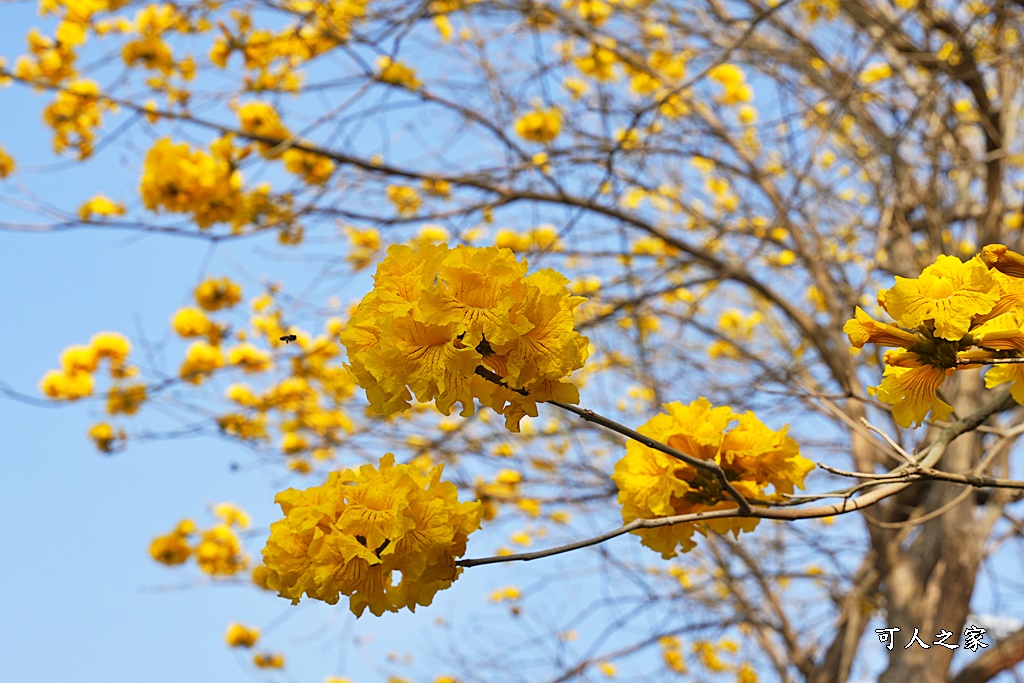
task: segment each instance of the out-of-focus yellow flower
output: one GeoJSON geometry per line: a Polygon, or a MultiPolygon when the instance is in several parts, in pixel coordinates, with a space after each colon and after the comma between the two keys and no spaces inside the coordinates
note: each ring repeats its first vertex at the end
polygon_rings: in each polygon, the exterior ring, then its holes
{"type": "Polygon", "coordinates": [[[400,61],[392,60],[389,56],[383,55],[378,58],[376,63],[378,70],[376,77],[381,81],[390,84],[406,88],[410,90],[417,90],[423,85],[416,77],[415,70],[404,63],[400,61]]]}
{"type": "Polygon", "coordinates": [[[395,207],[396,211],[402,216],[413,216],[418,212],[422,204],[422,199],[415,188],[408,186],[403,186],[389,185],[386,189],[386,193],[388,198],[395,207]]]}
{"type": "Polygon", "coordinates": [[[256,644],[260,636],[260,629],[255,627],[248,627],[238,623],[231,623],[226,632],[225,639],[228,645],[232,647],[238,647],[251,648],[256,644]]]}
{"type": "Polygon", "coordinates": [[[107,404],[107,412],[111,415],[123,414],[128,415],[134,415],[147,399],[147,387],[143,384],[135,384],[122,387],[112,387],[108,393],[107,404]]]}
{"type": "Polygon", "coordinates": [[[85,202],[79,207],[78,214],[83,221],[91,220],[95,216],[117,216],[125,214],[125,208],[123,204],[112,200],[101,194],[92,197],[85,202]]]}
{"type": "Polygon", "coordinates": [[[180,565],[187,561],[193,551],[188,541],[188,536],[195,531],[194,524],[189,520],[183,520],[171,533],[156,537],[151,543],[149,549],[150,556],[156,561],[169,566],[180,565]]]}
{"type": "Polygon", "coordinates": [[[228,350],[228,364],[240,366],[244,372],[252,374],[268,371],[273,367],[273,362],[269,353],[249,343],[246,343],[233,347],[228,350]]]}
{"type": "Polygon", "coordinates": [[[16,165],[15,161],[6,151],[1,145],[0,148],[0,180],[8,177],[15,171],[16,165]]]}
{"type": "Polygon", "coordinates": [[[244,570],[248,567],[248,562],[242,551],[241,541],[235,531],[226,524],[218,524],[204,532],[194,550],[197,562],[200,570],[212,576],[229,576],[244,570]]]}
{"type": "Polygon", "coordinates": [[[198,304],[206,311],[215,311],[232,307],[241,301],[242,293],[241,287],[226,277],[220,278],[209,278],[198,285],[194,291],[194,296],[198,304]]]}
{"type": "Polygon", "coordinates": [[[112,453],[123,448],[126,435],[123,429],[116,430],[108,423],[97,423],[90,428],[88,434],[89,438],[93,440],[98,450],[108,454],[112,453]]]}
{"type": "Polygon", "coordinates": [[[249,528],[251,523],[251,519],[248,513],[240,507],[233,503],[227,502],[223,502],[214,505],[212,510],[214,515],[230,526],[236,526],[243,530],[249,528]]]}
{"type": "Polygon", "coordinates": [[[869,64],[860,74],[858,78],[859,82],[863,85],[868,85],[891,78],[893,71],[890,65],[883,62],[869,64]]]}
{"type": "Polygon", "coordinates": [[[514,586],[508,586],[497,590],[496,590],[490,594],[489,599],[491,602],[498,603],[506,601],[518,601],[522,596],[520,590],[514,586]]]}
{"type": "Polygon", "coordinates": [[[739,66],[733,64],[725,63],[713,67],[708,73],[708,77],[722,87],[723,91],[717,99],[721,104],[730,105],[748,102],[753,99],[753,91],[751,86],[747,83],[745,74],[739,66]]]}
{"type": "Polygon", "coordinates": [[[178,335],[186,338],[206,336],[210,332],[212,325],[211,321],[201,309],[190,307],[186,307],[178,310],[174,315],[171,322],[172,327],[178,335]]]}
{"type": "Polygon", "coordinates": [[[515,129],[517,134],[524,139],[529,141],[547,144],[554,140],[558,135],[561,129],[562,114],[556,107],[547,109],[537,109],[521,116],[515,123],[515,129]]]}
{"type": "Polygon", "coordinates": [[[264,669],[279,669],[283,668],[285,664],[283,655],[279,653],[259,653],[254,655],[254,663],[257,668],[264,669]]]}
{"type": "Polygon", "coordinates": [[[241,190],[242,178],[234,166],[229,141],[223,140],[212,147],[213,155],[201,150],[193,151],[187,143],[176,144],[165,138],[157,141],[147,154],[144,162],[140,191],[145,207],[152,210],[191,214],[202,229],[215,223],[230,221],[239,209],[243,198],[241,190]]]}
{"type": "Polygon", "coordinates": [[[194,384],[199,384],[215,370],[225,365],[221,349],[204,341],[195,341],[188,347],[185,358],[178,375],[184,380],[194,384]]]}

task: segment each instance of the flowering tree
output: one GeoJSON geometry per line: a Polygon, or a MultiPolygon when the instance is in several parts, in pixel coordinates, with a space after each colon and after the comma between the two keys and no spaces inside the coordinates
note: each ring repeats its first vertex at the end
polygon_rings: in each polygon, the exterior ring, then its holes
{"type": "MultiPolygon", "coordinates": [[[[126,335],[107,331],[66,350],[39,387],[54,402],[104,397],[108,416],[88,433],[100,452],[114,453],[153,433],[132,426],[173,387],[205,410],[199,429],[235,441],[309,482],[276,494],[282,516],[250,548],[238,532],[252,522],[236,505],[216,506],[209,526],[186,518],[150,546],[153,560],[215,577],[245,576],[284,598],[343,602],[357,615],[417,609],[482,564],[518,565],[571,552],[605,576],[605,594],[577,629],[539,619],[544,636],[492,663],[506,643],[467,642],[458,677],[536,681],[636,674],[716,680],[841,681],[883,667],[882,681],[987,681],[1024,660],[1024,629],[979,645],[979,576],[997,576],[1020,545],[1019,482],[1010,472],[1024,388],[1024,290],[1020,69],[1024,2],[899,0],[699,0],[567,0],[560,2],[305,0],[131,4],[118,0],[50,0],[39,5],[48,29],[30,31],[24,55],[0,66],[0,80],[41,93],[54,152],[86,164],[116,148],[134,160],[138,197],[94,196],[79,207],[47,206],[37,230],[94,226],[208,240],[226,250],[242,239],[277,239],[281,250],[306,254],[335,298],[304,302],[272,282],[252,288],[229,276],[205,279],[194,291],[195,305],[168,312],[183,358],[173,370],[140,364],[126,335]]],[[[510,585],[492,596],[522,622],[559,579],[552,577],[534,593],[510,585]]],[[[254,647],[259,631],[236,623],[226,633],[229,646],[254,647]]],[[[0,150],[0,175],[16,193],[20,161],[0,150]]],[[[283,668],[283,654],[260,651],[255,666],[283,668]]]]}

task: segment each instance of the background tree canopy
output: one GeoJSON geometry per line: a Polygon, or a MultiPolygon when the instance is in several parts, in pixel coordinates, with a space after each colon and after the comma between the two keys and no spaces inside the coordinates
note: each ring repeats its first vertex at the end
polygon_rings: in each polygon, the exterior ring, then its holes
{"type": "MultiPolygon", "coordinates": [[[[1024,325],[1021,85],[1023,2],[907,0],[568,0],[553,2],[306,0],[151,3],[116,0],[45,0],[36,29],[21,24],[0,65],[8,124],[0,154],[3,236],[14,259],[40,258],[45,233],[121,234],[164,262],[182,240],[209,246],[180,267],[196,277],[177,308],[154,312],[169,323],[57,341],[64,353],[34,372],[40,387],[0,385],[10,402],[86,405],[95,449],[130,461],[137,443],[166,441],[206,452],[242,476],[255,470],[282,507],[255,518],[233,503],[180,509],[180,521],[151,519],[151,557],[194,591],[243,584],[252,595],[340,601],[331,614],[369,609],[360,620],[303,613],[333,653],[273,639],[274,624],[232,624],[225,635],[244,675],[287,681],[296,660],[322,675],[441,681],[693,680],[780,681],[1010,681],[1024,656],[1024,624],[1020,620],[1021,490],[1011,467],[1024,397],[1024,325]],[[417,660],[338,665],[336,656],[377,613],[416,607],[417,660]],[[52,139],[52,152],[18,131],[41,122],[52,139]]],[[[189,486],[210,501],[234,497],[195,480],[189,486]]],[[[135,292],[158,286],[142,273],[129,284],[135,292]]]]}

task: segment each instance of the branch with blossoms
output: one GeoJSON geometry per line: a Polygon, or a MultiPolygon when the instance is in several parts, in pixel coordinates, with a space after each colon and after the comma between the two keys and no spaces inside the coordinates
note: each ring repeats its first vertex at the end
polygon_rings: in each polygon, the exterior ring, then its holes
{"type": "MultiPolygon", "coordinates": [[[[739,517],[792,521],[842,515],[865,510],[902,491],[914,482],[925,480],[940,480],[981,488],[1010,488],[1024,491],[1024,480],[1010,480],[977,475],[944,472],[933,467],[943,456],[947,447],[955,438],[976,428],[991,416],[1006,409],[1010,394],[1009,390],[1003,390],[974,414],[957,420],[943,429],[932,444],[922,451],[917,462],[904,464],[885,474],[840,473],[847,476],[862,477],[869,476],[873,479],[855,487],[857,491],[867,488],[875,488],[855,499],[849,491],[821,494],[814,497],[837,496],[843,498],[841,502],[813,507],[789,509],[758,507],[745,514],[734,509],[680,515],[651,519],[638,519],[597,536],[561,546],[530,552],[460,560],[456,564],[462,567],[469,567],[508,562],[535,560],[593,546],[631,532],[739,517]]],[[[835,469],[819,463],[820,467],[836,473],[835,469]]]]}
{"type": "MultiPolygon", "coordinates": [[[[417,247],[393,245],[376,271],[374,289],[361,300],[341,334],[352,372],[374,411],[387,416],[409,409],[412,400],[433,404],[445,415],[459,402],[463,418],[474,414],[478,405],[504,416],[506,429],[517,433],[523,416],[537,417],[539,403],[547,403],[630,439],[613,472],[624,525],[599,536],[542,551],[463,560],[468,535],[481,525],[482,503],[460,503],[436,467],[427,476],[394,464],[390,453],[381,460],[380,470],[369,465],[304,492],[286,492],[277,496],[286,518],[276,524],[264,553],[268,586],[294,601],[305,595],[333,603],[346,594],[356,615],[368,606],[376,614],[429,603],[437,590],[448,587],[465,567],[513,561],[528,561],[588,547],[630,532],[667,559],[696,547],[694,534],[751,532],[762,519],[792,520],[841,515],[870,507],[926,478],[972,485],[1024,489],[1024,482],[983,477],[981,467],[971,474],[944,473],[934,468],[953,439],[1006,408],[1014,389],[1002,391],[979,412],[951,423],[915,458],[883,434],[882,438],[901,455],[904,463],[886,475],[870,475],[851,489],[807,498],[840,497],[838,502],[808,508],[794,492],[814,466],[785,431],[768,429],[752,412],[740,413],[700,398],[687,405],[672,403],[636,430],[579,406],[579,389],[567,378],[587,361],[589,341],[575,330],[574,309],[586,299],[569,294],[566,278],[551,269],[527,275],[528,266],[507,249],[424,244],[417,247]],[[375,492],[342,481],[375,481],[375,492]],[[391,584],[395,571],[402,573],[401,584],[391,584]]],[[[913,381],[872,390],[893,404],[898,423],[922,419],[929,406],[948,406],[934,395],[935,387],[960,359],[980,360],[995,349],[1024,348],[1024,320],[1015,317],[1024,293],[1024,258],[996,245],[966,264],[953,257],[942,257],[916,281],[901,279],[879,298],[909,329],[877,323],[860,309],[845,329],[856,347],[868,341],[905,346],[887,362],[913,376],[913,381]],[[914,391],[909,400],[899,390],[914,391]]],[[[943,419],[953,410],[936,410],[943,419]]]]}

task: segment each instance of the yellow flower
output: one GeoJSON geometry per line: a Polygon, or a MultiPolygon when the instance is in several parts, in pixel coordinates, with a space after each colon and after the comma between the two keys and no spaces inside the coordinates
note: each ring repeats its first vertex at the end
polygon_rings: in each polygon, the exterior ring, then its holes
{"type": "Polygon", "coordinates": [[[58,154],[70,147],[77,150],[79,159],[83,160],[91,156],[96,135],[95,131],[102,123],[103,110],[114,109],[113,105],[99,97],[101,93],[97,82],[90,80],[77,80],[68,83],[64,90],[58,91],[53,102],[44,110],[43,117],[45,123],[54,130],[53,148],[58,154]]]}
{"type": "Polygon", "coordinates": [[[91,337],[89,345],[98,360],[107,358],[113,366],[123,365],[131,351],[131,344],[127,337],[117,332],[101,332],[95,334],[91,337]]]}
{"type": "Polygon", "coordinates": [[[876,321],[858,306],[855,312],[855,318],[848,321],[844,326],[843,331],[848,335],[851,345],[857,348],[862,348],[865,343],[906,348],[910,348],[922,340],[918,335],[906,331],[894,324],[886,324],[876,321]]]}
{"type": "Polygon", "coordinates": [[[278,147],[279,143],[289,138],[291,135],[287,128],[283,125],[275,109],[268,103],[256,101],[247,103],[238,108],[240,128],[244,133],[270,139],[274,142],[258,142],[257,146],[263,156],[269,156],[271,151],[278,147]]]}
{"type": "Polygon", "coordinates": [[[441,179],[424,178],[421,182],[421,186],[424,192],[429,195],[445,199],[451,197],[451,182],[441,179]]]}
{"type": "Polygon", "coordinates": [[[417,213],[423,201],[415,188],[407,186],[401,186],[389,185],[386,189],[386,194],[395,207],[400,216],[411,216],[417,213]]]}
{"type": "Polygon", "coordinates": [[[376,616],[405,607],[414,611],[417,605],[429,605],[437,591],[449,587],[462,571],[455,566],[455,559],[464,553],[468,535],[479,527],[483,507],[477,502],[459,503],[455,485],[440,480],[442,466],[436,466],[425,475],[409,465],[396,465],[390,453],[381,458],[378,468],[367,464],[357,469],[331,473],[325,484],[300,491],[292,488],[276,495],[285,517],[271,525],[271,533],[263,552],[270,587],[296,604],[303,594],[335,605],[342,595],[348,596],[351,611],[359,617],[367,607],[376,616]],[[393,585],[393,573],[401,572],[401,583],[393,585]]]}
{"type": "Polygon", "coordinates": [[[89,438],[95,442],[97,449],[104,453],[110,454],[123,448],[126,436],[124,430],[114,430],[113,426],[108,423],[97,423],[90,428],[88,434],[89,438]]]}
{"type": "Polygon", "coordinates": [[[246,343],[233,347],[228,350],[228,364],[240,366],[244,372],[249,374],[263,372],[269,370],[273,367],[273,362],[269,353],[249,343],[246,343]]]}
{"type": "Polygon", "coordinates": [[[234,530],[226,524],[218,524],[203,533],[194,551],[200,570],[212,576],[229,576],[244,570],[248,567],[248,560],[242,553],[241,541],[234,530]]]}
{"type": "Polygon", "coordinates": [[[899,425],[905,428],[920,425],[930,410],[936,420],[946,420],[952,411],[952,406],[939,399],[937,395],[938,388],[944,380],[953,371],[928,365],[920,365],[916,367],[903,367],[888,365],[885,370],[881,384],[876,387],[869,387],[868,392],[884,403],[892,405],[894,418],[899,425]]]}
{"type": "Polygon", "coordinates": [[[62,351],[60,358],[61,365],[65,372],[70,374],[81,373],[93,373],[97,368],[99,359],[99,355],[94,347],[83,345],[74,345],[66,348],[62,351]]]}
{"type": "Polygon", "coordinates": [[[222,502],[213,507],[213,514],[227,524],[231,526],[237,526],[241,529],[247,529],[251,523],[251,519],[248,513],[238,506],[232,503],[226,502],[222,502]]]}
{"type": "Polygon", "coordinates": [[[223,355],[220,348],[203,341],[196,341],[189,346],[186,352],[186,357],[179,371],[179,376],[186,381],[195,384],[199,384],[215,370],[223,366],[224,362],[223,355]]]}
{"type": "Polygon", "coordinates": [[[225,637],[227,644],[232,647],[241,647],[250,648],[254,646],[260,637],[260,629],[255,627],[248,627],[238,623],[231,623],[228,628],[225,637]]]}
{"type": "Polygon", "coordinates": [[[990,273],[995,279],[999,286],[999,299],[993,309],[986,314],[973,317],[973,323],[977,325],[1008,312],[1024,303],[1024,279],[1005,274],[997,269],[990,269],[990,273]]]}
{"type": "Polygon", "coordinates": [[[556,107],[542,110],[534,110],[520,117],[515,123],[515,129],[517,134],[524,139],[532,142],[549,143],[559,134],[561,127],[561,113],[556,107]]]}
{"type": "MultiPolygon", "coordinates": [[[[763,497],[765,487],[772,485],[777,493],[792,493],[794,486],[802,488],[805,476],[814,465],[799,454],[799,445],[785,434],[785,428],[777,432],[769,429],[750,412],[739,416],[726,406],[713,407],[707,399],[700,398],[690,404],[673,403],[664,405],[666,412],[656,415],[637,430],[643,434],[693,457],[718,463],[734,486],[746,497],[763,497]]],[[[618,498],[624,522],[700,512],[736,506],[722,491],[717,480],[677,459],[631,440],[624,456],[616,465],[612,477],[619,490],[618,498]]],[[[636,531],[644,545],[662,553],[665,560],[675,556],[679,547],[685,552],[694,547],[693,532],[710,528],[718,533],[750,531],[757,525],[757,519],[713,520],[702,525],[680,524],[636,531]]]]}
{"type": "Polygon", "coordinates": [[[84,221],[91,220],[93,216],[113,216],[124,215],[125,211],[123,203],[115,202],[101,194],[92,197],[80,206],[78,213],[80,218],[84,221]]]}
{"type": "Polygon", "coordinates": [[[935,263],[925,268],[918,279],[896,277],[896,285],[883,293],[886,310],[902,327],[911,329],[928,322],[933,322],[936,336],[952,341],[958,340],[968,333],[973,316],[988,314],[1000,298],[999,285],[982,260],[976,257],[965,263],[955,256],[940,255],[935,263]]]}
{"type": "Polygon", "coordinates": [[[414,90],[418,89],[423,85],[416,77],[415,70],[400,61],[396,61],[385,55],[383,55],[377,58],[377,64],[378,72],[376,77],[381,81],[390,84],[414,90]]]}
{"type": "Polygon", "coordinates": [[[591,44],[590,51],[586,55],[575,58],[574,63],[581,72],[601,82],[615,81],[618,76],[615,66],[619,59],[612,49],[591,44]]]}
{"type": "Polygon", "coordinates": [[[892,76],[893,71],[890,65],[883,62],[869,64],[861,73],[858,78],[859,82],[863,85],[869,85],[887,79],[892,76]]]}
{"type": "Polygon", "coordinates": [[[984,246],[980,255],[981,259],[989,268],[1000,271],[1006,275],[1017,278],[1024,278],[1024,256],[1008,249],[1005,245],[997,244],[984,246]]]}
{"type": "Polygon", "coordinates": [[[179,309],[172,318],[171,325],[175,332],[180,336],[187,338],[205,336],[210,332],[212,325],[211,321],[201,309],[190,307],[179,309]]]}
{"type": "Polygon", "coordinates": [[[123,414],[130,415],[135,414],[147,399],[147,387],[141,383],[122,387],[114,387],[109,390],[107,402],[107,412],[111,415],[123,414]]]}
{"type": "Polygon", "coordinates": [[[716,99],[722,104],[729,105],[751,101],[753,97],[753,89],[745,80],[745,74],[741,68],[733,64],[725,63],[713,67],[708,73],[708,77],[723,88],[723,93],[716,99]]]}
{"type": "Polygon", "coordinates": [[[86,372],[79,372],[69,373],[63,370],[50,370],[42,378],[39,385],[42,393],[48,397],[57,400],[77,400],[92,395],[94,387],[94,380],[92,375],[86,372]]]}
{"type": "Polygon", "coordinates": [[[1024,311],[1018,308],[1007,313],[992,318],[971,330],[971,337],[975,346],[987,349],[998,350],[1011,350],[1024,353],[1024,311]]]}
{"type": "Polygon", "coordinates": [[[304,182],[313,185],[320,185],[326,182],[335,171],[335,163],[325,155],[299,149],[291,148],[284,152],[282,157],[286,170],[302,178],[304,182]]]}
{"type": "Polygon", "coordinates": [[[537,416],[536,403],[554,399],[578,403],[578,390],[560,380],[582,366],[588,354],[588,340],[575,331],[573,311],[584,299],[568,295],[566,279],[550,269],[526,276],[527,264],[518,262],[509,250],[421,244],[414,248],[395,244],[378,268],[375,289],[362,300],[342,335],[357,383],[364,388],[375,412],[389,415],[408,407],[411,396],[424,403],[434,401],[439,410],[448,415],[454,403],[461,403],[463,417],[474,413],[474,397],[506,417],[506,426],[515,432],[523,415],[537,416]],[[526,389],[527,396],[476,375],[479,366],[499,375],[509,387],[526,389]]]}
{"type": "Polygon", "coordinates": [[[234,167],[223,139],[211,155],[201,150],[193,151],[187,143],[175,144],[166,138],[157,141],[147,154],[144,160],[140,191],[145,207],[149,209],[191,214],[202,229],[215,223],[230,221],[242,202],[242,176],[234,167]]]}
{"type": "Polygon", "coordinates": [[[196,287],[194,295],[197,302],[205,311],[214,311],[232,307],[241,301],[242,293],[241,287],[226,277],[217,279],[209,278],[196,287]]]}
{"type": "Polygon", "coordinates": [[[1012,382],[1010,389],[1012,398],[1019,404],[1024,405],[1024,364],[1005,364],[1001,365],[995,365],[987,370],[985,377],[985,384],[986,388],[991,388],[1007,382],[1012,382]]]}
{"type": "Polygon", "coordinates": [[[259,653],[254,656],[254,663],[257,668],[264,669],[280,669],[284,667],[284,658],[282,654],[276,653],[259,653]]]}
{"type": "Polygon", "coordinates": [[[169,566],[180,565],[187,561],[193,551],[188,542],[188,535],[194,530],[191,524],[179,524],[177,528],[169,534],[156,537],[151,543],[149,549],[150,556],[156,561],[169,566]]]}
{"type": "Polygon", "coordinates": [[[520,590],[514,586],[508,586],[497,590],[496,590],[489,595],[489,600],[494,603],[498,603],[506,601],[518,601],[522,596],[520,590]]]}
{"type": "Polygon", "coordinates": [[[15,161],[6,151],[1,145],[0,148],[0,180],[9,177],[14,171],[16,167],[15,161]]]}

